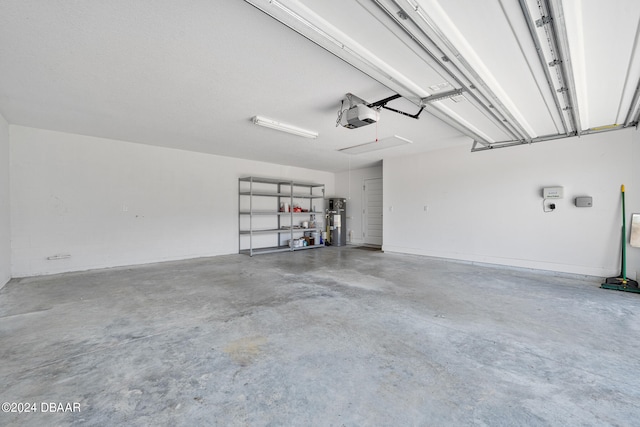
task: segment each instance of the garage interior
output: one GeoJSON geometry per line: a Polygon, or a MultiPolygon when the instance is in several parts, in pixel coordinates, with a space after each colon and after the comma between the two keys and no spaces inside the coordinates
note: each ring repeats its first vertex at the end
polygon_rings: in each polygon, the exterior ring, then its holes
{"type": "Polygon", "coordinates": [[[640,280],[640,249],[634,239],[640,225],[640,132],[640,10],[632,0],[601,2],[566,0],[472,1],[415,0],[172,2],[89,2],[11,0],[0,2],[0,331],[1,425],[632,425],[640,415],[639,294],[601,289],[605,277],[640,280]],[[327,212],[330,197],[346,201],[346,219],[336,226],[327,212]],[[301,195],[292,182],[324,189],[321,197],[301,195]],[[241,187],[249,178],[277,184],[277,190],[241,187]],[[331,240],[337,229],[347,238],[344,245],[331,240]]]}

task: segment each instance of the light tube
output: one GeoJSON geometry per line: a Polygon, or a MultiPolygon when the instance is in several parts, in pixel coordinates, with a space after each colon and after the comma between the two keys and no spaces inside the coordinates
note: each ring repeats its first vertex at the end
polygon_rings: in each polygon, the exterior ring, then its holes
{"type": "Polygon", "coordinates": [[[265,127],[300,136],[313,139],[317,138],[319,134],[316,132],[304,129],[288,124],[283,123],[278,121],[260,116],[255,116],[251,119],[254,124],[265,127]]]}

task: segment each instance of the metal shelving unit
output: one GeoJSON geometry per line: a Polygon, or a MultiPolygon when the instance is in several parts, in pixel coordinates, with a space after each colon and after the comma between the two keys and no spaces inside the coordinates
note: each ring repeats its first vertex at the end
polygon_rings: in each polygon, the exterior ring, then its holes
{"type": "Polygon", "coordinates": [[[319,222],[323,220],[325,188],[324,184],[256,177],[244,177],[239,179],[238,187],[239,201],[239,253],[247,254],[251,256],[266,253],[302,250],[323,247],[318,241],[314,241],[314,245],[295,247],[289,243],[295,239],[303,236],[305,232],[322,232],[319,222]],[[315,222],[315,227],[302,228],[300,224],[305,220],[311,224],[315,222]],[[294,206],[299,206],[305,212],[294,212],[294,206]]]}

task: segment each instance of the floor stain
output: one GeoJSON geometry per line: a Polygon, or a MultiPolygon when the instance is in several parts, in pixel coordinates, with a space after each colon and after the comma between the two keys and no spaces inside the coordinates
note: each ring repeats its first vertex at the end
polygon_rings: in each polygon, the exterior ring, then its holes
{"type": "Polygon", "coordinates": [[[252,337],[246,337],[231,342],[224,348],[224,352],[236,363],[241,366],[246,366],[250,364],[259,356],[262,351],[261,347],[265,345],[268,340],[262,336],[254,336],[252,337]]]}

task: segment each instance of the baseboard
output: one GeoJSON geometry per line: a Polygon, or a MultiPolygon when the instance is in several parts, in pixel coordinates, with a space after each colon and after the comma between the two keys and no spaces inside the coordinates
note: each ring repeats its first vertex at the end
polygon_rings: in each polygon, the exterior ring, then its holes
{"type": "Polygon", "coordinates": [[[55,270],[46,270],[33,272],[15,271],[12,278],[18,279],[71,273],[104,270],[116,268],[121,268],[150,265],[160,263],[194,260],[195,259],[229,255],[237,255],[237,252],[216,252],[214,253],[185,255],[172,257],[162,257],[144,260],[143,259],[132,262],[101,264],[92,264],[78,265],[67,268],[55,270]]]}
{"type": "Polygon", "coordinates": [[[416,255],[437,259],[442,259],[470,264],[479,265],[498,266],[506,268],[513,268],[539,271],[565,275],[569,275],[573,277],[607,277],[619,274],[608,269],[594,267],[555,263],[543,261],[517,259],[509,258],[458,253],[447,253],[389,245],[383,245],[382,250],[386,253],[394,253],[416,255]]]}

